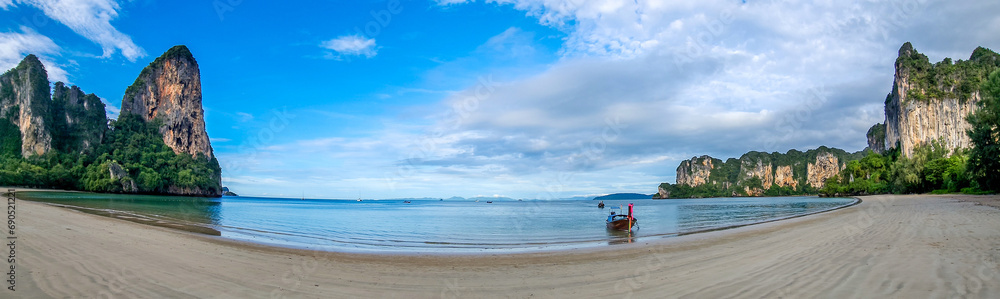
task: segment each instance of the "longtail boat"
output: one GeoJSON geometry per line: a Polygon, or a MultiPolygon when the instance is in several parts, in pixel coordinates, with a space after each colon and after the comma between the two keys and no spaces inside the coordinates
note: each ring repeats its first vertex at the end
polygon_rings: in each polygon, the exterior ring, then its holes
{"type": "MultiPolygon", "coordinates": [[[[616,208],[611,208],[611,212],[607,219],[607,223],[606,225],[608,229],[626,231],[630,231],[637,223],[637,219],[633,215],[633,205],[631,202],[628,206],[628,214],[615,213],[616,208]]],[[[621,211],[621,206],[617,210],[621,211]]]]}

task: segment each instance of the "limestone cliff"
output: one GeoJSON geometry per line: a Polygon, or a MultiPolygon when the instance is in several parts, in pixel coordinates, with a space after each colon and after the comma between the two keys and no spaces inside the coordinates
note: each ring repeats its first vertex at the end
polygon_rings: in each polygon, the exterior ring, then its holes
{"type": "Polygon", "coordinates": [[[895,71],[892,89],[885,102],[885,145],[892,148],[899,146],[902,154],[909,157],[917,146],[938,140],[949,149],[966,148],[970,146],[970,141],[965,132],[971,128],[964,118],[976,108],[976,103],[980,100],[979,83],[986,74],[1000,66],[1000,55],[990,50],[981,47],[976,49],[968,61],[959,61],[953,64],[950,57],[932,66],[926,56],[916,51],[910,43],[906,43],[900,48],[895,65],[895,71]]]}
{"type": "Polygon", "coordinates": [[[61,152],[74,153],[91,152],[102,142],[107,126],[107,119],[104,103],[94,94],[86,94],[77,86],[67,87],[61,82],[56,82],[53,87],[51,108],[53,117],[52,122],[53,146],[61,152]]]}
{"type": "Polygon", "coordinates": [[[18,66],[0,75],[0,120],[9,122],[19,129],[21,142],[21,157],[44,154],[52,149],[52,138],[48,122],[50,97],[49,82],[44,67],[38,58],[33,55],[29,55],[18,64],[18,66]]]}
{"type": "Polygon", "coordinates": [[[162,122],[160,129],[164,142],[176,153],[185,153],[195,156],[200,154],[209,159],[213,157],[213,151],[205,127],[199,66],[186,46],[180,45],[170,49],[144,68],[133,84],[127,88],[122,103],[122,113],[130,113],[139,115],[146,121],[158,119],[162,122]]]}
{"type": "Polygon", "coordinates": [[[786,165],[784,166],[778,166],[775,171],[774,184],[781,187],[789,187],[793,189],[798,189],[798,182],[794,177],[791,165],[786,165]]]}
{"type": "Polygon", "coordinates": [[[185,46],[176,46],[152,62],[126,91],[122,113],[117,120],[109,122],[102,99],[93,94],[86,94],[77,86],[69,87],[58,81],[50,87],[44,67],[37,57],[29,55],[15,68],[0,75],[0,158],[17,172],[29,171],[32,178],[5,175],[0,177],[0,185],[9,185],[45,188],[80,189],[89,191],[221,197],[221,168],[213,153],[206,131],[202,105],[200,75],[197,63],[185,46]],[[45,154],[49,152],[58,153],[57,159],[23,159],[31,156],[45,154]],[[64,159],[75,155],[80,159],[64,159]]]}
{"type": "Polygon", "coordinates": [[[119,163],[115,161],[111,161],[108,165],[108,168],[111,179],[113,181],[121,184],[121,190],[126,193],[135,193],[139,191],[134,179],[132,179],[119,163]]]}
{"type": "Polygon", "coordinates": [[[836,156],[829,152],[821,152],[816,157],[814,163],[809,163],[807,166],[807,183],[813,187],[818,189],[824,186],[826,180],[839,174],[845,164],[840,163],[840,159],[836,156]]]}
{"type": "Polygon", "coordinates": [[[839,174],[849,160],[860,159],[862,152],[850,153],[834,148],[821,147],[804,152],[793,150],[783,153],[748,152],[737,159],[731,158],[724,162],[709,156],[696,157],[681,162],[677,169],[676,184],[663,183],[659,186],[657,198],[675,198],[717,196],[750,196],[806,194],[823,187],[826,179],[839,174]]]}
{"type": "Polygon", "coordinates": [[[867,149],[871,150],[874,152],[881,154],[885,153],[887,148],[885,143],[886,141],[886,132],[884,123],[879,123],[872,126],[866,133],[867,143],[868,144],[867,149]]]}
{"type": "Polygon", "coordinates": [[[769,161],[765,162],[767,160],[757,159],[756,161],[748,160],[741,160],[742,162],[741,173],[741,182],[746,181],[747,179],[755,177],[761,179],[761,184],[767,188],[773,184],[774,180],[774,167],[769,161]]]}
{"type": "Polygon", "coordinates": [[[774,168],[769,158],[765,156],[761,157],[747,158],[751,153],[749,153],[740,158],[741,164],[739,178],[736,185],[744,186],[744,191],[747,195],[754,196],[758,196],[763,195],[764,191],[770,188],[774,181],[774,168]],[[756,180],[759,182],[748,182],[751,180],[756,180]]]}
{"type": "Polygon", "coordinates": [[[692,159],[682,161],[676,170],[677,175],[676,180],[677,184],[681,184],[695,187],[708,182],[711,171],[714,167],[712,158],[706,155],[701,157],[693,157],[692,159]]]}

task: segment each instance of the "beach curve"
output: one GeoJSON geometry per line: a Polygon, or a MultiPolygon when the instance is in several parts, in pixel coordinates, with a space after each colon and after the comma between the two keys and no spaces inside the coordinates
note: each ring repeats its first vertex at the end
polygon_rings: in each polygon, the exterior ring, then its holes
{"type": "Polygon", "coordinates": [[[588,297],[629,294],[641,298],[708,297],[941,297],[958,295],[983,298],[1000,296],[1000,249],[1000,209],[959,201],[963,198],[996,202],[998,196],[922,195],[914,196],[871,196],[855,207],[764,224],[634,244],[558,252],[518,254],[443,256],[354,254],[287,249],[250,244],[112,219],[26,201],[18,201],[19,266],[17,295],[28,297],[268,297],[315,298],[361,296],[434,298],[485,297],[588,297]]]}

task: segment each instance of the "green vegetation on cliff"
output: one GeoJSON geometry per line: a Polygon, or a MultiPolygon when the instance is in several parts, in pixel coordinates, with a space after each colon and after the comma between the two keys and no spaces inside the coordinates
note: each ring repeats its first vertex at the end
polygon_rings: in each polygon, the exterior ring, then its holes
{"type": "Polygon", "coordinates": [[[118,120],[112,121],[104,142],[94,153],[81,153],[53,151],[44,155],[21,158],[18,151],[0,156],[0,185],[77,190],[114,193],[127,191],[128,180],[132,180],[137,188],[133,193],[164,194],[171,188],[213,190],[220,188],[213,178],[215,173],[222,172],[216,158],[194,157],[187,154],[175,154],[163,141],[156,121],[145,123],[138,116],[123,113],[118,120]],[[121,166],[128,176],[113,179],[110,169],[113,163],[121,166]]]}
{"type": "MultiPolygon", "coordinates": [[[[978,109],[966,118],[973,129],[967,132],[973,146],[968,149],[949,150],[940,142],[934,142],[916,147],[911,157],[907,158],[899,153],[898,146],[884,154],[870,153],[861,160],[849,162],[839,176],[828,179],[821,193],[830,196],[862,195],[890,193],[952,193],[956,192],[971,193],[996,192],[1000,191],[1000,126],[1000,69],[995,69],[985,80],[979,79],[973,80],[982,84],[975,89],[983,92],[978,109]]],[[[998,61],[994,52],[979,48],[973,55],[973,60],[986,61],[998,61]]]]}
{"type": "MultiPolygon", "coordinates": [[[[798,150],[790,150],[785,153],[774,152],[770,153],[753,151],[744,154],[739,159],[731,158],[724,161],[706,156],[692,159],[690,164],[706,165],[704,159],[710,159],[711,169],[704,183],[693,185],[689,182],[682,182],[678,180],[677,184],[663,183],[659,185],[660,193],[654,194],[654,198],[695,198],[745,196],[777,196],[811,194],[815,194],[819,191],[809,183],[809,164],[816,165],[819,155],[829,155],[837,160],[837,168],[845,162],[859,159],[863,156],[863,152],[849,153],[841,149],[821,147],[803,152],[798,150]]],[[[681,173],[688,170],[678,167],[678,177],[684,176],[688,177],[697,176],[697,173],[681,173]]]]}
{"type": "Polygon", "coordinates": [[[0,118],[0,159],[20,157],[21,153],[21,137],[19,128],[10,122],[0,118]]]}
{"type": "Polygon", "coordinates": [[[91,151],[100,144],[107,127],[108,120],[106,116],[105,106],[95,94],[85,94],[77,86],[67,87],[61,82],[56,82],[53,86],[51,109],[51,132],[53,140],[53,148],[58,151],[69,153],[84,151],[91,151]]]}
{"type": "MultiPolygon", "coordinates": [[[[221,169],[215,157],[174,152],[164,141],[160,128],[162,123],[159,118],[147,122],[140,116],[123,111],[117,120],[107,120],[104,103],[95,94],[86,94],[76,86],[68,87],[61,82],[53,83],[51,97],[49,92],[50,85],[43,66],[36,56],[30,55],[15,68],[0,76],[0,137],[0,185],[106,192],[216,196],[222,195],[220,180],[221,169]],[[38,154],[22,154],[23,136],[17,120],[24,116],[18,105],[30,105],[33,116],[42,120],[36,126],[44,126],[45,131],[32,131],[33,140],[51,139],[51,150],[38,154]]],[[[163,57],[179,57],[194,61],[186,47],[180,46],[173,48],[150,65],[163,64],[163,57]]]]}
{"type": "Polygon", "coordinates": [[[899,49],[899,56],[896,61],[896,66],[901,73],[905,71],[916,88],[909,90],[907,96],[913,99],[924,101],[932,99],[955,98],[963,101],[971,99],[973,93],[978,91],[983,80],[989,74],[1000,67],[1000,55],[989,49],[978,47],[973,52],[969,60],[953,62],[951,58],[947,58],[935,64],[931,64],[927,56],[916,51],[908,41],[899,49]]]}

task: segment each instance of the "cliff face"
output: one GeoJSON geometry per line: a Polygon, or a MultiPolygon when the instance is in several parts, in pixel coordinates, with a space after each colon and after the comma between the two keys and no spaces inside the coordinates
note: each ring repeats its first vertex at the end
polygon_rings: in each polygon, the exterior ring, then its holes
{"type": "Polygon", "coordinates": [[[774,183],[774,169],[772,165],[769,161],[765,163],[764,159],[757,159],[756,161],[748,160],[741,160],[742,164],[741,169],[741,183],[749,179],[755,177],[761,179],[761,184],[764,188],[768,188],[774,183]]]}
{"type": "Polygon", "coordinates": [[[20,129],[21,141],[21,153],[22,157],[45,154],[52,148],[52,139],[48,122],[50,97],[49,82],[44,67],[35,55],[28,55],[19,65],[0,76],[0,119],[5,119],[20,129]]]}
{"type": "Polygon", "coordinates": [[[828,178],[833,177],[839,174],[845,164],[841,164],[838,157],[828,152],[822,152],[817,155],[814,163],[809,163],[807,167],[807,183],[816,188],[822,188],[828,178]]]}
{"type": "Polygon", "coordinates": [[[870,128],[866,134],[867,142],[867,149],[869,149],[876,153],[882,154],[885,153],[887,148],[885,143],[886,141],[886,128],[884,124],[880,123],[874,125],[870,128]]]}
{"type": "Polygon", "coordinates": [[[16,67],[0,75],[0,159],[12,162],[16,171],[29,170],[42,180],[26,180],[0,175],[0,184],[47,188],[80,189],[88,191],[203,196],[221,196],[221,168],[213,152],[206,132],[202,105],[200,75],[197,63],[185,46],[176,46],[144,68],[135,82],[126,90],[121,117],[109,123],[102,100],[94,94],[86,94],[77,86],[68,87],[60,81],[50,86],[44,67],[37,57],[29,55],[16,67]],[[85,155],[91,159],[20,159],[49,152],[85,155]]]}
{"type": "Polygon", "coordinates": [[[787,165],[785,166],[778,166],[775,171],[774,182],[777,186],[784,187],[789,187],[793,189],[797,189],[798,185],[798,181],[794,177],[791,165],[787,165]]]}
{"type": "MultiPolygon", "coordinates": [[[[160,122],[159,130],[166,145],[177,154],[188,154],[198,159],[214,160],[214,155],[205,126],[203,109],[199,66],[186,46],[180,45],[171,48],[144,68],[133,84],[127,88],[122,103],[122,115],[127,113],[140,116],[145,122],[156,121],[160,122]]],[[[208,196],[221,197],[221,171],[215,171],[211,178],[214,187],[208,189],[167,186],[167,193],[179,195],[208,196]]]]}
{"type": "Polygon", "coordinates": [[[748,155],[744,155],[741,159],[740,175],[737,184],[744,186],[744,191],[747,195],[754,196],[759,196],[763,194],[763,192],[771,187],[774,181],[774,169],[771,162],[767,158],[743,159],[748,155]],[[759,180],[760,187],[748,186],[757,184],[747,184],[747,180],[755,179],[759,180]]]}
{"type": "Polygon", "coordinates": [[[777,153],[749,152],[736,159],[731,158],[725,162],[708,156],[695,157],[681,162],[677,169],[677,180],[675,185],[663,183],[658,189],[658,198],[681,197],[690,196],[692,191],[677,186],[692,188],[707,185],[708,189],[697,191],[699,196],[707,192],[712,196],[748,196],[801,194],[812,192],[824,186],[825,180],[840,173],[847,161],[860,158],[863,152],[850,153],[834,148],[821,147],[804,152],[792,150],[785,153],[777,153]],[[780,188],[775,192],[770,192],[775,187],[780,188]]]}
{"type": "Polygon", "coordinates": [[[975,109],[980,97],[978,86],[982,77],[1000,64],[1000,55],[987,49],[981,48],[976,49],[968,61],[959,61],[953,64],[949,58],[932,66],[926,57],[915,50],[909,42],[900,48],[895,67],[893,87],[885,102],[885,146],[892,148],[899,146],[902,154],[909,157],[917,146],[939,140],[949,149],[968,148],[971,142],[965,132],[971,128],[964,118],[975,109]]]}
{"type": "Polygon", "coordinates": [[[86,94],[77,86],[67,87],[61,82],[56,82],[53,87],[52,98],[52,132],[54,139],[53,146],[62,152],[73,153],[92,152],[102,141],[107,128],[107,122],[105,106],[95,94],[86,94]]]}
{"type": "Polygon", "coordinates": [[[681,184],[695,187],[709,182],[710,175],[711,171],[714,167],[713,162],[711,157],[706,155],[701,157],[695,157],[690,160],[682,161],[676,170],[677,175],[676,180],[677,184],[681,184]]]}
{"type": "Polygon", "coordinates": [[[176,153],[186,153],[196,157],[199,153],[209,159],[214,156],[205,127],[200,78],[200,71],[197,63],[187,48],[182,45],[170,49],[146,67],[132,85],[128,87],[122,102],[122,113],[130,113],[142,116],[147,121],[158,119],[162,122],[160,129],[164,142],[176,153]]]}

